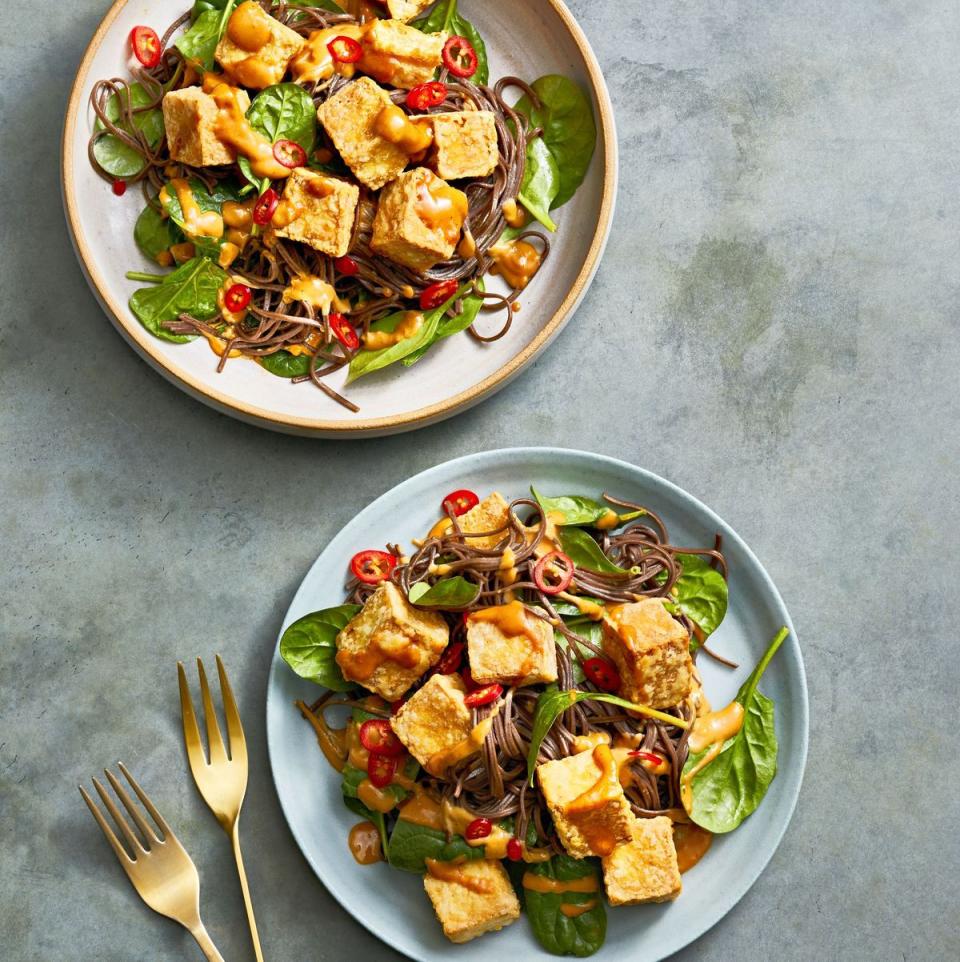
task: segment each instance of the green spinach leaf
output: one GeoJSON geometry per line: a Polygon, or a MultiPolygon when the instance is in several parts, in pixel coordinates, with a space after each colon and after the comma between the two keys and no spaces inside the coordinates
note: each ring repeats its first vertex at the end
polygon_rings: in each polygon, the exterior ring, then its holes
{"type": "Polygon", "coordinates": [[[606,911],[600,892],[599,871],[596,858],[576,859],[563,854],[554,856],[548,861],[527,866],[527,870],[534,875],[563,882],[592,877],[597,883],[597,892],[539,892],[524,887],[524,902],[534,934],[543,947],[552,954],[585,957],[597,952],[604,942],[606,929],[606,911]],[[574,917],[568,917],[560,910],[563,904],[581,905],[591,901],[596,903],[593,907],[574,917]]]}
{"type": "MultiPolygon", "coordinates": [[[[429,349],[434,344],[440,340],[467,329],[475,321],[483,302],[483,298],[475,294],[469,294],[462,299],[461,303],[463,308],[460,314],[441,317],[432,341],[417,350],[403,359],[401,363],[405,366],[410,366],[420,359],[429,349]]],[[[482,278],[477,278],[474,283],[481,291],[485,289],[482,278]]]]}
{"type": "Polygon", "coordinates": [[[309,371],[310,356],[306,355],[294,355],[286,351],[279,351],[273,354],[267,355],[259,358],[260,364],[270,373],[280,377],[291,378],[306,375],[309,371]]]}
{"type": "MultiPolygon", "coordinates": [[[[722,575],[700,556],[684,554],[680,559],[682,573],[675,585],[675,592],[667,601],[686,615],[699,626],[707,637],[720,625],[725,616],[728,603],[728,585],[722,575]]],[[[694,636],[691,640],[691,645],[694,650],[699,644],[694,636]]]]}
{"type": "Polygon", "coordinates": [[[215,51],[220,38],[220,27],[223,11],[209,8],[201,13],[186,32],[175,40],[174,44],[187,61],[197,64],[205,70],[212,70],[214,65],[215,51]]]}
{"type": "Polygon", "coordinates": [[[418,582],[411,586],[408,601],[420,607],[435,607],[447,609],[458,609],[467,607],[475,601],[480,591],[479,586],[460,576],[440,580],[430,587],[424,582],[418,582]]]}
{"type": "Polygon", "coordinates": [[[557,529],[563,552],[568,555],[577,567],[584,570],[602,574],[628,574],[627,570],[620,567],[608,559],[601,549],[598,543],[586,532],[579,528],[571,526],[564,526],[557,529]]]}
{"type": "Polygon", "coordinates": [[[291,624],[283,633],[280,644],[280,655],[297,675],[336,691],[348,691],[354,684],[345,680],[335,660],[337,635],[360,610],[360,606],[346,604],[310,613],[291,624]]]}
{"type": "Polygon", "coordinates": [[[410,25],[426,33],[444,32],[465,37],[472,45],[477,55],[478,63],[476,72],[468,79],[477,84],[486,85],[489,79],[489,66],[485,43],[474,25],[459,13],[456,0],[440,0],[427,17],[416,20],[410,25]]]}
{"type": "Polygon", "coordinates": [[[544,511],[555,513],[554,521],[558,526],[575,525],[593,525],[599,520],[608,518],[615,513],[607,506],[587,497],[576,495],[549,497],[542,496],[531,486],[531,492],[544,511]],[[563,520],[557,520],[555,515],[561,515],[563,520]]]}
{"type": "Polygon", "coordinates": [[[156,207],[148,204],[138,217],[134,230],[134,238],[137,245],[142,252],[152,260],[156,260],[157,256],[169,249],[172,245],[183,241],[184,235],[175,223],[168,217],[164,217],[156,207]]]}
{"type": "Polygon", "coordinates": [[[560,174],[557,162],[541,136],[528,141],[523,178],[517,199],[535,219],[551,232],[556,231],[556,225],[548,213],[560,188],[560,174]]]}
{"type": "MultiPolygon", "coordinates": [[[[229,181],[219,182],[215,184],[212,190],[208,190],[204,183],[196,178],[190,178],[189,183],[192,195],[200,210],[204,212],[213,211],[222,215],[223,204],[228,201],[236,201],[240,199],[239,186],[229,181]]],[[[161,203],[171,221],[186,234],[188,234],[177,192],[169,188],[161,194],[161,203]]],[[[218,257],[224,238],[188,235],[197,253],[214,258],[218,257]]]]}
{"type": "MultiPolygon", "coordinates": [[[[110,133],[96,139],[93,149],[95,160],[112,176],[118,178],[128,178],[138,175],[146,164],[142,155],[110,133]]],[[[134,114],[133,123],[145,136],[151,147],[157,147],[165,132],[162,110],[157,107],[134,114]]],[[[105,112],[110,121],[117,124],[121,115],[121,105],[126,102],[127,92],[112,95],[107,102],[105,112]]],[[[134,83],[128,88],[131,105],[135,108],[145,106],[153,100],[140,83],[134,83]]],[[[99,118],[93,127],[95,132],[105,129],[99,118]]],[[[127,132],[131,132],[129,123],[118,125],[127,132]]]]}
{"type": "MultiPolygon", "coordinates": [[[[368,773],[364,770],[356,767],[347,762],[343,768],[341,789],[344,797],[358,798],[358,791],[360,784],[368,778],[368,773]]],[[[397,784],[391,784],[384,790],[399,803],[409,797],[410,792],[397,784]]],[[[404,777],[414,780],[419,772],[419,766],[415,759],[408,757],[401,771],[404,777]]]]}
{"type": "MultiPolygon", "coordinates": [[[[299,144],[309,156],[316,142],[317,127],[316,108],[311,97],[304,88],[295,83],[281,83],[266,88],[254,98],[246,113],[252,127],[274,143],[279,140],[290,140],[299,144]]],[[[238,163],[246,178],[253,184],[259,184],[260,180],[253,174],[248,158],[241,157],[238,163]]]]}
{"type": "Polygon", "coordinates": [[[425,859],[430,858],[442,861],[452,861],[456,859],[478,859],[484,857],[485,851],[484,846],[470,846],[461,835],[453,835],[448,843],[445,833],[407,821],[401,817],[397,821],[390,838],[389,849],[389,861],[390,865],[401,870],[421,874],[426,872],[425,859]]]}

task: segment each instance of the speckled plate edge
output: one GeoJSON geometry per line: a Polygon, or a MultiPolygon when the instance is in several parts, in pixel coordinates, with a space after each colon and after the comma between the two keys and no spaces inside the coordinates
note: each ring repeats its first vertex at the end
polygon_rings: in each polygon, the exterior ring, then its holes
{"type": "MultiPolygon", "coordinates": [[[[380,512],[382,506],[425,482],[435,482],[438,488],[451,483],[460,473],[481,474],[485,465],[533,457],[582,464],[585,470],[596,464],[630,475],[686,504],[692,513],[702,514],[723,536],[726,550],[734,544],[747,561],[778,616],[776,620],[789,628],[790,634],[779,655],[792,658],[797,678],[791,694],[794,715],[791,730],[797,741],[786,765],[781,755],[776,781],[782,797],[777,812],[758,810],[777,823],[764,841],[764,852],[747,873],[740,875],[693,925],[662,941],[654,955],[630,955],[635,962],[657,962],[689,945],[723,919],[755,883],[778,848],[795,810],[806,764],[809,735],[809,708],[805,670],[796,630],[778,590],[756,555],[736,532],[711,509],[683,489],[653,473],[616,458],[573,449],[542,447],[506,448],[464,456],[428,468],[388,490],[351,519],[324,548],[301,582],[284,617],[284,625],[312,607],[301,600],[306,584],[328,551],[351,554],[349,530],[380,512]]],[[[279,656],[278,638],[267,685],[266,721],[270,766],[280,804],[295,841],[313,870],[340,905],[375,936],[412,959],[430,961],[419,947],[407,945],[384,930],[381,917],[364,906],[349,904],[335,886],[327,885],[320,866],[310,856],[310,846],[298,833],[288,801],[277,787],[277,765],[282,746],[275,744],[271,716],[277,710],[290,711],[290,705],[277,701],[277,671],[286,667],[279,656]]]]}

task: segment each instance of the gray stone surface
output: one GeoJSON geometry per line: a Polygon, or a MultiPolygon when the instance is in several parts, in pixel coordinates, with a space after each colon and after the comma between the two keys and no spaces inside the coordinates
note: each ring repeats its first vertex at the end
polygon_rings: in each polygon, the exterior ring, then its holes
{"type": "Polygon", "coordinates": [[[104,0],[20,5],[5,12],[0,64],[2,295],[2,645],[0,649],[0,919],[6,960],[162,960],[200,957],[179,930],[143,908],[124,880],[75,791],[77,783],[120,756],[141,774],[203,869],[206,922],[230,960],[251,959],[227,846],[182,768],[173,666],[176,658],[221,650],[232,669],[250,737],[253,777],[244,816],[249,868],[267,954],[274,960],[396,957],[343,913],[308,868],[288,834],[269,778],[262,718],[267,667],[280,617],[305,569],[329,537],[369,499],[421,468],[480,447],[549,442],[617,455],[668,477],[706,501],[743,533],[778,583],[798,625],[809,671],[812,717],[810,759],[796,817],[769,868],[738,908],[677,959],[935,960],[960,957],[956,666],[958,338],[960,13],[954,0],[716,2],[577,0],[573,4],[604,65],[617,111],[623,164],[618,211],[606,258],[578,315],[544,358],[500,395],[461,417],[419,433],[372,442],[330,443],[270,435],[213,413],[170,387],[133,355],[105,320],[74,263],[60,208],[57,149],[71,73],[104,8],[104,0]]]}

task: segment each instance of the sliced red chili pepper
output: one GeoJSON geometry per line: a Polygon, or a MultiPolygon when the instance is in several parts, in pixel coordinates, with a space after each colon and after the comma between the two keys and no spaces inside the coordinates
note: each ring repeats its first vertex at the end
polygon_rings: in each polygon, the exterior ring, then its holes
{"type": "Polygon", "coordinates": [[[443,499],[442,506],[442,510],[446,513],[447,503],[451,505],[454,515],[459,516],[465,514],[479,503],[479,498],[477,494],[468,489],[459,489],[450,493],[443,499]]]}
{"type": "Polygon", "coordinates": [[[360,60],[362,53],[362,48],[359,42],[353,38],[343,35],[338,35],[327,43],[327,48],[332,58],[336,61],[342,63],[354,63],[360,60]]]}
{"type": "Polygon", "coordinates": [[[156,32],[151,27],[139,25],[130,30],[129,41],[134,55],[141,65],[149,69],[155,67],[159,63],[161,56],[160,40],[156,32]]]}
{"type": "Polygon", "coordinates": [[[474,690],[467,694],[464,698],[464,705],[469,708],[477,707],[491,703],[500,697],[503,692],[503,687],[497,683],[493,683],[474,690]]]}
{"type": "Polygon", "coordinates": [[[476,818],[465,828],[465,838],[469,840],[475,840],[489,836],[492,831],[492,822],[486,818],[476,818]]]}
{"type": "Polygon", "coordinates": [[[124,179],[115,179],[112,183],[112,191],[117,196],[122,196],[126,193],[127,183],[124,179]]]}
{"type": "Polygon", "coordinates": [[[280,200],[279,195],[274,189],[269,188],[260,195],[253,209],[252,216],[254,223],[260,226],[265,226],[269,224],[278,205],[280,200]]]}
{"type": "Polygon", "coordinates": [[[506,853],[508,858],[512,861],[519,861],[523,859],[523,846],[519,839],[513,837],[507,842],[506,853]]]}
{"type": "Polygon", "coordinates": [[[392,757],[402,755],[406,749],[391,727],[389,721],[385,719],[378,718],[365,720],[360,726],[358,732],[361,743],[368,751],[392,757]]]}
{"type": "Polygon", "coordinates": [[[358,335],[347,319],[341,314],[333,312],[329,316],[330,329],[343,346],[351,350],[356,350],[360,344],[358,335]]]}
{"type": "Polygon", "coordinates": [[[392,781],[397,769],[397,758],[375,752],[371,752],[368,759],[367,770],[367,777],[374,787],[380,789],[387,787],[392,781]]]}
{"type": "Polygon", "coordinates": [[[468,692],[473,691],[480,687],[473,678],[468,666],[461,671],[461,677],[468,691],[468,692]]]}
{"type": "Polygon", "coordinates": [[[585,660],[582,666],[586,677],[603,691],[612,692],[618,691],[623,683],[617,670],[610,662],[603,658],[596,657],[585,660]]]}
{"type": "Polygon", "coordinates": [[[450,675],[456,673],[459,669],[462,662],[465,645],[463,642],[454,642],[447,647],[436,667],[436,673],[444,675],[450,675]]]}
{"type": "Polygon", "coordinates": [[[419,305],[422,310],[432,310],[446,302],[456,291],[458,287],[458,282],[452,279],[445,281],[433,283],[423,290],[419,297],[419,305]]]}
{"type": "Polygon", "coordinates": [[[383,551],[370,549],[355,554],[350,562],[350,567],[355,576],[364,583],[371,584],[376,584],[386,579],[396,563],[396,556],[383,551]]]}
{"type": "Polygon", "coordinates": [[[631,750],[627,755],[634,757],[639,757],[640,759],[648,762],[655,766],[658,766],[662,764],[664,760],[657,754],[641,750],[631,750]]]}
{"type": "Polygon", "coordinates": [[[574,563],[570,557],[561,552],[554,551],[541,558],[534,567],[533,578],[539,590],[548,595],[555,595],[567,589],[570,585],[573,579],[575,568],[574,563]],[[558,582],[547,582],[548,573],[553,576],[554,572],[548,572],[547,567],[556,564],[562,565],[565,569],[558,582]]]}
{"type": "Polygon", "coordinates": [[[442,57],[444,65],[455,76],[464,78],[472,76],[476,72],[478,65],[477,53],[468,39],[459,35],[453,35],[448,38],[442,50],[442,57]]]}
{"type": "Polygon", "coordinates": [[[357,262],[348,256],[344,255],[335,259],[333,263],[336,270],[341,274],[348,276],[352,276],[357,274],[359,269],[357,262]]]}
{"type": "Polygon", "coordinates": [[[224,305],[230,311],[235,313],[243,310],[249,305],[251,298],[251,290],[247,285],[239,283],[235,283],[225,290],[224,295],[224,305]]]}
{"type": "Polygon", "coordinates": [[[273,157],[283,166],[291,169],[305,165],[307,161],[307,154],[303,147],[296,142],[288,139],[280,139],[273,144],[273,157]]]}
{"type": "Polygon", "coordinates": [[[408,93],[406,99],[407,106],[415,110],[425,110],[442,104],[447,96],[447,85],[440,81],[432,81],[413,87],[408,93]]]}

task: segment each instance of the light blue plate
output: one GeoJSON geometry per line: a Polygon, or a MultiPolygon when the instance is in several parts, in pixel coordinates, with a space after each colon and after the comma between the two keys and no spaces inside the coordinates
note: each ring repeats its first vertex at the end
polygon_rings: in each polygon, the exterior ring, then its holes
{"type": "MultiPolygon", "coordinates": [[[[730,835],[717,837],[707,857],[684,876],[684,891],[678,900],[667,904],[609,908],[607,943],[593,959],[654,962],[679,950],[718,922],[748,890],[771,858],[791,819],[804,771],[808,734],[807,690],[801,654],[788,612],[768,575],[744,542],[707,507],[669,482],[624,462],[584,452],[546,448],[516,448],[476,454],[438,465],[400,484],[364,509],[333,539],[308,572],[287,613],[283,628],[310,611],[341,603],[347,562],[356,551],[392,542],[404,545],[433,526],[442,497],[456,488],[468,487],[482,496],[496,489],[509,499],[528,494],[531,483],[545,494],[580,493],[596,497],[605,492],[647,505],[665,519],[673,544],[711,546],[715,532],[721,532],[730,569],[731,604],[725,620],[711,640],[714,648],[742,665],[732,672],[704,657],[699,660],[708,696],[716,706],[728,703],[781,624],[792,631],[763,678],[762,691],[775,700],[780,769],[758,811],[730,835]]],[[[293,674],[275,653],[267,695],[268,748],[278,794],[293,835],[315,872],[348,912],[385,942],[416,960],[473,960],[494,958],[556,959],[539,948],[524,917],[504,930],[455,947],[444,938],[418,876],[394,870],[382,863],[366,867],[356,864],[347,847],[347,833],[358,818],[342,805],[339,779],[320,753],[312,731],[292,704],[299,698],[314,700],[321,690],[293,674]]]]}

